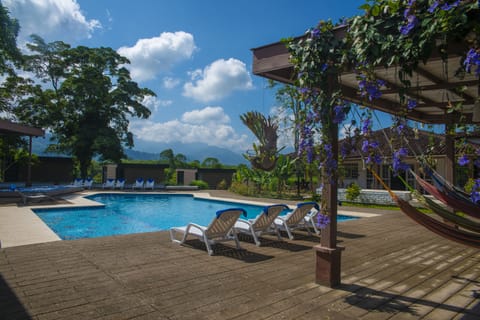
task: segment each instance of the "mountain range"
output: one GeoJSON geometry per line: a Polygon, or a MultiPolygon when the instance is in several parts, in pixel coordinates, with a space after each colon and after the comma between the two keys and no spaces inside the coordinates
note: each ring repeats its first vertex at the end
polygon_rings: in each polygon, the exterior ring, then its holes
{"type": "MultiPolygon", "coordinates": [[[[240,154],[227,149],[198,143],[192,144],[176,144],[154,143],[140,143],[137,149],[125,149],[125,153],[129,159],[136,160],[158,160],[161,152],[167,149],[172,149],[175,155],[178,154],[184,154],[188,162],[196,160],[201,162],[207,158],[217,158],[221,164],[228,165],[248,164],[247,160],[240,154]],[[149,150],[148,152],[142,150],[149,150]]],[[[32,153],[42,156],[59,156],[51,153],[46,153],[45,150],[49,143],[49,137],[44,138],[34,138],[32,145],[32,153]]]]}

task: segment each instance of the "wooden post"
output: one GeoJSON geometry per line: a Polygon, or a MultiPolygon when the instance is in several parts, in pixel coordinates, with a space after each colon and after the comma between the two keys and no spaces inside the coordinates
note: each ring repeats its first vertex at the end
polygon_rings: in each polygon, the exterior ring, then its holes
{"type": "Polygon", "coordinates": [[[31,175],[32,156],[32,136],[29,136],[29,155],[27,169],[27,176],[25,186],[28,187],[32,186],[31,175]]]}
{"type": "MultiPolygon", "coordinates": [[[[327,177],[323,177],[324,185],[322,197],[326,202],[326,209],[331,221],[322,231],[320,244],[314,247],[316,255],[316,283],[327,286],[332,287],[338,286],[341,282],[341,251],[345,248],[336,246],[337,238],[337,214],[338,192],[338,170],[334,169],[332,175],[327,177]]],[[[328,129],[328,140],[331,142],[333,161],[338,164],[338,125],[331,120],[328,129]]],[[[337,84],[337,73],[331,73],[329,80],[330,94],[337,84]]],[[[330,111],[331,119],[333,119],[333,110],[330,111]]]]}
{"type": "Polygon", "coordinates": [[[445,179],[454,185],[456,181],[455,180],[455,148],[454,127],[451,121],[447,121],[445,127],[445,149],[446,153],[445,170],[445,179]]]}

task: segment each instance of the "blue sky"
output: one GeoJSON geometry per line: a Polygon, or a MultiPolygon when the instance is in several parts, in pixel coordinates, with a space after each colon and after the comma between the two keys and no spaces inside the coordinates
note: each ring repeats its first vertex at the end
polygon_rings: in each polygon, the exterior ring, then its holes
{"type": "MultiPolygon", "coordinates": [[[[256,139],[241,122],[239,116],[245,112],[255,110],[267,115],[274,113],[277,105],[273,90],[265,89],[266,80],[252,74],[252,55],[250,49],[278,41],[282,38],[301,35],[320,20],[330,19],[334,21],[360,13],[358,7],[365,1],[355,0],[328,1],[308,0],[245,0],[241,1],[215,0],[168,0],[1,0],[12,16],[18,19],[22,28],[18,40],[19,47],[25,44],[30,34],[35,33],[43,37],[47,42],[62,40],[74,46],[111,47],[131,60],[130,70],[133,78],[143,87],[148,87],[156,93],[158,97],[144,101],[153,113],[148,120],[132,119],[130,129],[135,135],[136,150],[157,152],[162,150],[151,150],[154,143],[169,143],[174,150],[176,145],[184,143],[201,143],[226,148],[238,153],[244,153],[256,139]]],[[[288,138],[282,137],[283,144],[288,138]]]]}

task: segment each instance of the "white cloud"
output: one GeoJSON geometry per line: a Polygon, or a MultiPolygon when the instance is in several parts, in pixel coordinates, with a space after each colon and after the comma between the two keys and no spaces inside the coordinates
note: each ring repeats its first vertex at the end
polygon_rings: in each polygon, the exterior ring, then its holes
{"type": "Polygon", "coordinates": [[[170,77],[164,77],[163,80],[163,86],[168,89],[172,89],[176,87],[180,84],[180,79],[178,79],[170,77]]]}
{"type": "Polygon", "coordinates": [[[209,102],[221,99],[228,95],[235,90],[245,90],[253,88],[252,80],[246,66],[242,61],[232,58],[227,60],[221,59],[215,61],[203,70],[196,70],[190,73],[192,81],[185,84],[183,94],[196,100],[204,102],[209,102]]]}
{"type": "Polygon", "coordinates": [[[138,40],[136,44],[132,47],[122,47],[117,50],[119,54],[128,58],[131,63],[128,67],[131,72],[132,78],[138,81],[144,81],[154,79],[160,74],[172,68],[172,66],[191,57],[196,49],[193,36],[194,35],[181,31],[173,33],[169,32],[163,32],[157,37],[138,40]]]}
{"type": "Polygon", "coordinates": [[[143,106],[144,105],[152,111],[154,112],[158,111],[160,107],[165,107],[170,105],[174,102],[170,100],[161,100],[154,96],[145,96],[142,101],[143,106]]]}
{"type": "Polygon", "coordinates": [[[208,106],[203,109],[199,110],[194,110],[189,112],[185,112],[182,116],[182,121],[193,124],[200,124],[204,123],[205,124],[209,123],[216,124],[214,123],[222,124],[229,123],[230,119],[228,115],[225,114],[223,108],[219,107],[214,107],[208,106]]]}
{"type": "Polygon", "coordinates": [[[139,139],[152,142],[171,143],[202,143],[213,146],[224,147],[229,149],[233,149],[238,152],[243,152],[252,146],[247,141],[247,135],[240,135],[236,133],[234,128],[229,124],[230,120],[221,107],[207,107],[201,110],[195,110],[191,112],[187,112],[182,115],[181,120],[177,119],[161,123],[157,123],[150,120],[135,120],[130,122],[130,129],[139,139]]]}
{"type": "Polygon", "coordinates": [[[88,20],[81,11],[80,6],[76,0],[3,0],[2,3],[10,12],[11,16],[18,19],[21,27],[20,33],[18,39],[20,43],[27,41],[31,34],[38,34],[48,42],[60,40],[70,42],[86,38],[90,38],[95,30],[102,27],[100,22],[95,19],[88,20]]]}

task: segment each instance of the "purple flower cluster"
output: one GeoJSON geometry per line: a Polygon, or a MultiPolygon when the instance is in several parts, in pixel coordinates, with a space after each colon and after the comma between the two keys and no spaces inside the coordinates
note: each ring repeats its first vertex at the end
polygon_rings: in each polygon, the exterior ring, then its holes
{"type": "MultiPolygon", "coordinates": [[[[407,4],[404,14],[405,19],[405,24],[400,27],[400,33],[405,36],[409,35],[412,30],[420,23],[417,17],[414,13],[412,8],[415,4],[417,0],[410,0],[407,4]]],[[[457,0],[452,3],[448,3],[447,1],[443,1],[435,0],[430,6],[427,11],[428,13],[433,14],[437,8],[439,8],[444,11],[448,11],[456,7],[460,4],[460,0],[457,0]],[[441,2],[445,2],[441,6],[440,5],[441,2]]]]}
{"type": "Polygon", "coordinates": [[[358,83],[359,90],[362,97],[367,96],[370,102],[371,100],[380,98],[382,94],[380,90],[380,88],[386,85],[386,83],[384,80],[378,79],[374,81],[370,81],[365,78],[365,76],[360,76],[361,80],[358,83]]]}
{"type": "Polygon", "coordinates": [[[404,131],[407,127],[406,119],[402,117],[395,117],[394,124],[393,122],[392,128],[394,128],[400,137],[404,132],[404,131]]]}
{"type": "Polygon", "coordinates": [[[406,24],[400,27],[400,33],[405,36],[409,34],[415,27],[418,23],[418,19],[417,18],[412,12],[412,6],[415,4],[416,0],[410,0],[407,5],[407,7],[404,12],[404,17],[406,20],[406,24]]]}
{"type": "Polygon", "coordinates": [[[336,171],[338,167],[336,159],[335,161],[333,155],[332,151],[332,147],[330,144],[325,146],[326,158],[326,163],[328,170],[327,171],[331,173],[334,171],[336,171]]]}
{"type": "MultiPolygon", "coordinates": [[[[450,4],[449,3],[445,3],[441,6],[440,7],[441,10],[446,11],[447,11],[458,6],[460,4],[460,0],[457,0],[450,4]]],[[[435,0],[429,8],[428,11],[429,13],[433,13],[437,8],[440,4],[440,1],[436,0],[435,0]]]]}
{"type": "Polygon", "coordinates": [[[345,120],[346,116],[345,110],[346,110],[345,104],[341,104],[337,105],[333,108],[334,112],[334,116],[332,120],[333,122],[338,124],[343,122],[345,120]]]}
{"type": "Polygon", "coordinates": [[[475,203],[480,203],[480,179],[476,179],[472,188],[472,191],[470,195],[471,196],[471,200],[475,203]]]}
{"type": "Polygon", "coordinates": [[[413,110],[417,105],[417,101],[413,99],[408,99],[407,104],[407,109],[409,110],[413,110]]]}
{"type": "Polygon", "coordinates": [[[311,128],[307,126],[303,126],[303,130],[301,130],[301,137],[299,145],[299,151],[298,149],[299,156],[304,153],[306,153],[307,158],[307,162],[309,163],[313,162],[314,154],[314,145],[313,132],[311,128]]]}
{"type": "Polygon", "coordinates": [[[478,156],[477,159],[474,160],[474,165],[478,168],[480,168],[480,148],[476,150],[476,155],[478,156]]]}
{"type": "Polygon", "coordinates": [[[470,161],[467,155],[463,154],[465,155],[462,155],[462,156],[458,158],[458,163],[460,166],[464,166],[468,164],[470,161]]]}
{"type": "Polygon", "coordinates": [[[378,153],[377,155],[379,145],[380,144],[376,141],[363,140],[361,149],[364,154],[367,154],[366,164],[381,164],[382,162],[382,158],[378,153]]]}
{"type": "Polygon", "coordinates": [[[371,118],[367,118],[362,121],[362,134],[365,135],[369,134],[371,130],[372,124],[371,118]]]}
{"type": "Polygon", "coordinates": [[[480,53],[478,50],[474,49],[470,49],[468,52],[463,64],[465,68],[466,72],[470,73],[473,65],[476,67],[475,74],[478,78],[480,75],[480,53]]]}
{"type": "Polygon", "coordinates": [[[338,168],[338,164],[334,157],[332,150],[332,145],[330,144],[325,144],[323,145],[324,155],[325,155],[324,160],[320,163],[319,168],[324,167],[326,172],[327,176],[332,177],[337,169],[338,168]]]}
{"type": "Polygon", "coordinates": [[[411,32],[418,23],[418,20],[416,16],[414,15],[410,15],[406,17],[406,24],[404,25],[400,28],[400,32],[401,34],[406,36],[407,35],[411,32]]]}
{"type": "Polygon", "coordinates": [[[320,213],[318,213],[317,216],[317,224],[318,228],[323,229],[325,229],[327,226],[331,221],[329,215],[324,214],[320,213]]]}
{"type": "Polygon", "coordinates": [[[319,29],[315,28],[311,30],[310,33],[310,37],[313,39],[315,39],[319,37],[321,32],[320,31],[319,29]]]}
{"type": "Polygon", "coordinates": [[[402,147],[400,149],[394,152],[393,156],[392,165],[394,173],[394,176],[397,176],[399,171],[404,171],[409,169],[410,167],[409,165],[403,162],[403,158],[408,155],[408,151],[406,148],[402,147]]]}

